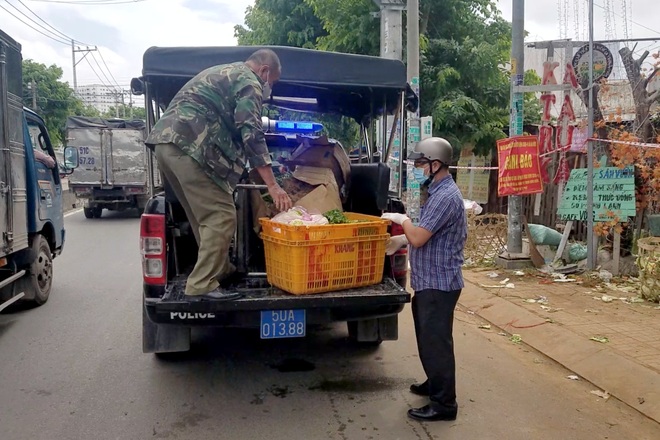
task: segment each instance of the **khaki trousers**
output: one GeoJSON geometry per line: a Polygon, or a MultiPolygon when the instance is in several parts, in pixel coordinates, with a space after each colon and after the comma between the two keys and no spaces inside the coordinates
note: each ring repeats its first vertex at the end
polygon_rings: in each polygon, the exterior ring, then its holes
{"type": "Polygon", "coordinates": [[[204,172],[197,162],[173,144],[158,144],[155,148],[155,154],[161,171],[186,213],[199,247],[196,265],[188,278],[185,291],[185,295],[203,295],[219,287],[219,282],[234,272],[235,268],[229,261],[229,247],[236,228],[236,212],[233,197],[214,183],[204,172]]]}

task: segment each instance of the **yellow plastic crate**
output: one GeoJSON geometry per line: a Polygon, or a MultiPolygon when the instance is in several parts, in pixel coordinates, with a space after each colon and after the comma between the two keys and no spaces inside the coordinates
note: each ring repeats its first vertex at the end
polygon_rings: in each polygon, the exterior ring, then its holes
{"type": "MultiPolygon", "coordinates": [[[[389,234],[384,234],[373,236],[324,240],[291,241],[274,238],[264,234],[263,238],[265,250],[267,274],[269,283],[287,292],[298,295],[327,292],[376,284],[382,281],[385,256],[385,249],[389,234]]],[[[325,226],[317,226],[314,228],[322,228],[325,226]]]]}
{"type": "Polygon", "coordinates": [[[344,215],[350,220],[360,221],[357,223],[315,226],[295,226],[272,222],[270,219],[264,218],[259,219],[262,227],[262,237],[268,237],[281,240],[294,241],[310,241],[344,239],[350,239],[362,237],[375,237],[387,234],[387,229],[390,222],[379,217],[347,212],[344,215]]]}

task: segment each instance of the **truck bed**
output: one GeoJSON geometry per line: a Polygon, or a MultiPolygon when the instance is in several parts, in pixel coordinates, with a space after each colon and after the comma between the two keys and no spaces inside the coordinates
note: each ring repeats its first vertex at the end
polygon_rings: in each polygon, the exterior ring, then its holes
{"type": "Polygon", "coordinates": [[[253,279],[231,290],[241,292],[244,296],[238,300],[226,301],[187,301],[184,297],[185,277],[180,277],[170,282],[162,298],[145,298],[146,313],[153,322],[163,324],[179,324],[183,321],[193,324],[214,325],[258,326],[259,312],[269,310],[307,309],[310,323],[358,319],[392,315],[401,311],[404,305],[410,301],[410,295],[392,279],[387,278],[381,283],[376,285],[319,294],[293,295],[274,287],[270,287],[264,278],[253,279]]]}

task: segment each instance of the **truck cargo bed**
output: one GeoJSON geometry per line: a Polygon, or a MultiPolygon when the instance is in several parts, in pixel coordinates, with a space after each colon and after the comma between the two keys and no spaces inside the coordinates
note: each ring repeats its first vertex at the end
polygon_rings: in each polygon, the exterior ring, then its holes
{"type": "Polygon", "coordinates": [[[163,298],[145,298],[146,313],[152,321],[158,323],[180,323],[184,321],[194,324],[208,325],[213,323],[217,325],[232,324],[243,326],[246,322],[234,323],[236,317],[249,316],[249,312],[255,312],[247,324],[257,325],[259,312],[269,310],[306,309],[312,321],[325,322],[383,316],[398,313],[406,303],[410,302],[410,294],[388,277],[381,283],[376,285],[325,293],[301,295],[293,295],[273,287],[269,287],[265,279],[252,279],[240,286],[228,290],[241,292],[244,296],[238,300],[226,301],[200,301],[190,302],[184,298],[185,276],[170,282],[163,298]]]}

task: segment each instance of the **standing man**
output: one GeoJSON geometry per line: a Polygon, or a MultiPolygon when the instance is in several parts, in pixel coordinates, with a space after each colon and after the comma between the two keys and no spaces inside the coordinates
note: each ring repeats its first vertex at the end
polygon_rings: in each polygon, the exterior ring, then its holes
{"type": "Polygon", "coordinates": [[[244,62],[216,66],[206,69],[192,79],[175,95],[166,111],[153,128],[145,143],[154,149],[160,170],[186,212],[199,247],[197,262],[187,281],[184,297],[189,301],[208,300],[229,300],[238,298],[240,294],[227,292],[220,287],[220,283],[234,273],[235,267],[230,263],[228,251],[236,226],[236,212],[232,193],[248,165],[257,170],[279,210],[287,210],[293,205],[289,197],[275,180],[261,122],[262,101],[270,97],[270,90],[281,74],[280,60],[272,50],[263,49],[255,52],[244,62]]]}
{"type": "Polygon", "coordinates": [[[387,251],[390,255],[410,243],[411,285],[415,293],[411,302],[420,359],[427,378],[423,383],[411,385],[410,390],[413,394],[430,397],[430,404],[407,411],[410,418],[424,421],[455,420],[457,415],[455,375],[455,362],[452,331],[454,310],[464,284],[461,268],[463,264],[463,250],[467,235],[466,217],[461,193],[451,176],[448,168],[453,156],[452,146],[444,138],[432,137],[421,141],[407,159],[414,160],[414,176],[424,190],[428,189],[428,198],[421,208],[419,226],[414,226],[406,214],[386,213],[382,217],[402,225],[405,235],[391,237],[387,251]]]}

